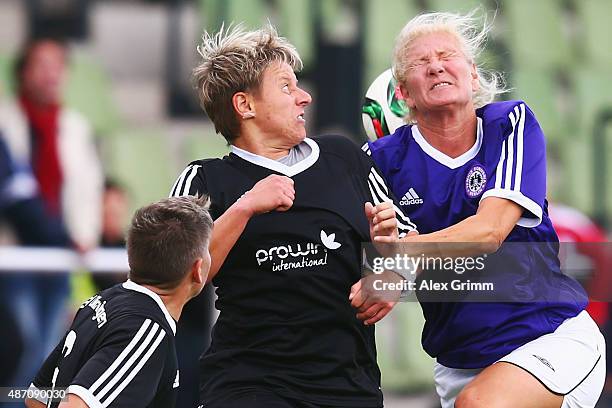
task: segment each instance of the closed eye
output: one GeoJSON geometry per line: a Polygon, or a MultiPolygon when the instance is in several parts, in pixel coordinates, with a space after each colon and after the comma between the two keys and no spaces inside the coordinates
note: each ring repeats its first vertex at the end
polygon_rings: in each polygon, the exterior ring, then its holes
{"type": "Polygon", "coordinates": [[[416,68],[424,65],[428,63],[428,59],[426,58],[420,58],[422,59],[415,60],[410,63],[410,68],[416,68]]]}
{"type": "Polygon", "coordinates": [[[458,53],[454,51],[448,51],[440,54],[440,58],[444,60],[452,59],[458,55],[458,53]]]}

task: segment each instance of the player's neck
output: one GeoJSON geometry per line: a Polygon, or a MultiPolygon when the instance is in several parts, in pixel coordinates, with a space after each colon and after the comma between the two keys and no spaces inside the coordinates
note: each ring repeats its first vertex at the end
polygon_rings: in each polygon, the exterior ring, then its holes
{"type": "Polygon", "coordinates": [[[263,137],[240,137],[233,141],[234,146],[251,153],[273,160],[278,160],[288,155],[293,146],[290,141],[279,140],[263,137]]]}
{"type": "Polygon", "coordinates": [[[178,289],[167,290],[148,285],[141,285],[146,287],[158,295],[164,304],[169,313],[175,321],[179,320],[184,305],[190,298],[187,294],[183,294],[182,291],[176,290],[178,289]]]}
{"type": "Polygon", "coordinates": [[[474,144],[476,140],[477,124],[477,118],[473,110],[471,115],[431,114],[421,117],[417,117],[418,128],[424,139],[433,147],[437,150],[452,158],[459,157],[470,149],[474,144]]]}
{"type": "Polygon", "coordinates": [[[179,296],[171,295],[160,295],[160,299],[161,298],[168,311],[174,320],[178,321],[180,318],[184,304],[186,303],[186,300],[182,300],[177,297],[179,296]]]}

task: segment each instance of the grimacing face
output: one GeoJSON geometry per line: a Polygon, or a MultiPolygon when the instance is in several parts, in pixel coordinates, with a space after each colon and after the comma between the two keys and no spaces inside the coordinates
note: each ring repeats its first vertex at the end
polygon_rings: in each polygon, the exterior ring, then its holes
{"type": "Polygon", "coordinates": [[[430,111],[460,109],[468,105],[473,107],[472,98],[473,94],[479,87],[478,76],[475,65],[466,57],[456,36],[448,32],[440,31],[420,35],[414,39],[406,49],[406,59],[409,63],[405,81],[401,86],[401,90],[407,104],[418,116],[430,111]]]}
{"type": "Polygon", "coordinates": [[[292,146],[301,143],[306,136],[304,113],[306,107],[312,100],[310,94],[298,87],[298,82],[292,68],[286,63],[273,63],[265,69],[259,90],[253,96],[256,115],[253,119],[262,133],[269,135],[270,138],[281,139],[292,146]]]}

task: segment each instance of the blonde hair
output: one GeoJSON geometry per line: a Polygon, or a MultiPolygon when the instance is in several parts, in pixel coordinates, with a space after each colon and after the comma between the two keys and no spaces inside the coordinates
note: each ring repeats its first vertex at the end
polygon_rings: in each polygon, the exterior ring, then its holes
{"type": "MultiPolygon", "coordinates": [[[[479,89],[474,92],[472,100],[476,109],[493,101],[497,95],[507,92],[502,74],[498,72],[481,68],[476,63],[483,49],[492,26],[491,22],[487,21],[486,14],[482,13],[482,17],[475,16],[481,11],[477,8],[465,15],[441,12],[424,13],[415,17],[406,24],[396,39],[393,55],[393,74],[400,84],[405,85],[407,81],[407,77],[409,66],[405,51],[415,39],[425,34],[440,32],[446,32],[456,36],[466,57],[470,62],[475,64],[479,80],[479,89]]],[[[414,114],[409,112],[407,119],[414,122],[414,114]]]]}
{"type": "Polygon", "coordinates": [[[231,24],[225,28],[224,24],[216,34],[205,32],[202,38],[202,44],[196,48],[203,60],[193,71],[193,79],[201,105],[215,125],[216,132],[222,134],[230,144],[239,135],[240,125],[232,103],[232,97],[237,92],[257,92],[261,83],[264,71],[271,63],[287,63],[295,71],[301,70],[302,62],[296,48],[284,38],[279,36],[275,28],[270,24],[258,30],[246,31],[241,24],[231,24]]]}

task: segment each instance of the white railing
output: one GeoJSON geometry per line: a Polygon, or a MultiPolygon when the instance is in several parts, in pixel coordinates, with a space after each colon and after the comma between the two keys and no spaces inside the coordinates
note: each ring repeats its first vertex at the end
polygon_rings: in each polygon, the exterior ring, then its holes
{"type": "Polygon", "coordinates": [[[83,271],[109,273],[125,272],[129,271],[126,249],[95,249],[82,254],[68,249],[20,247],[12,246],[0,246],[0,273],[7,272],[36,272],[49,273],[71,271],[83,271]]]}

